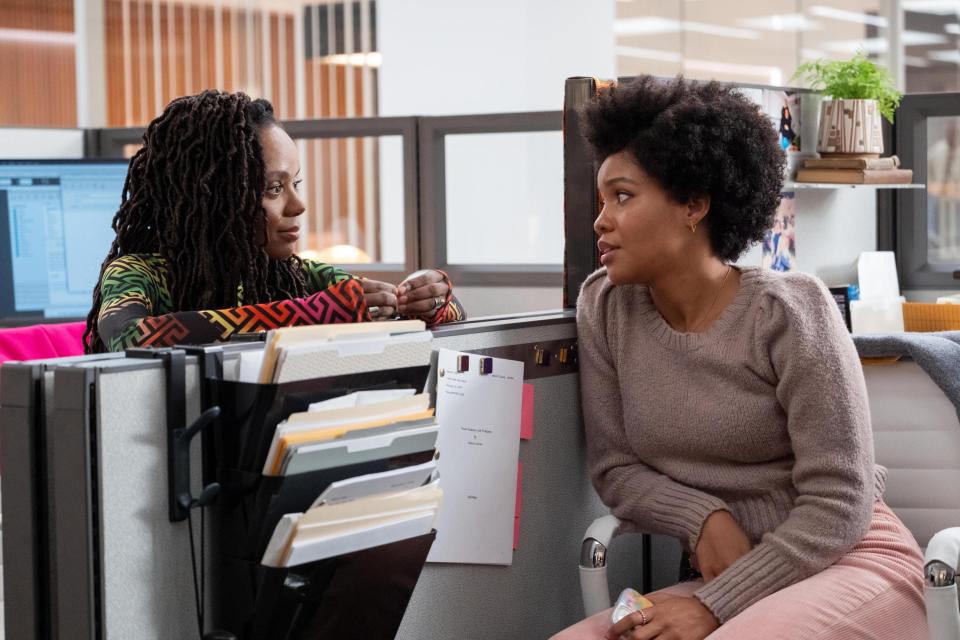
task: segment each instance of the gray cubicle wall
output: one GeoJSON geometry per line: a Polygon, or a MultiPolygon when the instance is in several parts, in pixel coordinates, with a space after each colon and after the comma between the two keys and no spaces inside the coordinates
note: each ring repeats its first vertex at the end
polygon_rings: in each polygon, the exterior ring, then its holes
{"type": "MultiPolygon", "coordinates": [[[[58,476],[53,499],[55,534],[51,542],[57,570],[51,589],[58,601],[54,621],[55,639],[184,638],[197,637],[188,528],[186,522],[169,523],[166,477],[167,445],[165,372],[160,360],[124,359],[115,361],[83,363],[55,370],[54,412],[59,434],[85,433],[85,447],[53,447],[58,476]],[[84,495],[66,496],[67,474],[79,476],[88,468],[84,495]],[[73,533],[89,532],[89,539],[77,539],[73,533]]],[[[200,394],[198,366],[192,358],[186,369],[186,408],[188,421],[199,416],[200,394]]],[[[194,464],[194,476],[199,483],[199,467],[194,464]]]]}
{"type": "MultiPolygon", "coordinates": [[[[80,431],[57,436],[55,429],[57,422],[52,413],[54,386],[54,369],[72,365],[92,358],[66,357],[24,363],[5,362],[0,375],[0,463],[3,469],[2,498],[4,527],[3,546],[5,562],[3,566],[4,604],[7,614],[4,618],[4,637],[8,640],[47,638],[53,634],[51,624],[56,617],[50,613],[56,606],[55,594],[50,591],[51,577],[56,571],[56,562],[50,559],[50,540],[56,529],[53,519],[53,496],[57,469],[53,463],[53,443],[62,448],[84,448],[74,438],[83,438],[85,432],[80,431]]],[[[85,489],[82,474],[71,473],[64,491],[64,498],[70,500],[85,489]]],[[[105,354],[94,358],[101,361],[120,358],[121,354],[105,354]]]]}
{"type": "Polygon", "coordinates": [[[29,638],[40,637],[40,620],[38,613],[42,605],[40,578],[42,571],[40,549],[40,489],[33,480],[39,477],[38,442],[41,420],[38,414],[41,370],[41,365],[8,365],[3,368],[0,391],[0,464],[4,470],[2,488],[3,519],[5,526],[3,533],[3,575],[5,608],[17,615],[5,615],[5,638],[29,638]]]}
{"type": "MultiPolygon", "coordinates": [[[[427,638],[502,639],[545,638],[582,616],[577,568],[581,536],[592,519],[606,513],[587,479],[578,386],[579,378],[575,373],[537,377],[538,371],[528,362],[524,375],[535,388],[534,434],[532,440],[521,442],[520,460],[523,464],[523,496],[519,545],[510,567],[428,564],[420,579],[398,635],[399,640],[421,640],[427,638]]],[[[576,332],[571,313],[549,315],[514,321],[513,326],[498,321],[476,324],[461,332],[455,328],[439,332],[435,346],[470,351],[515,345],[531,356],[536,346],[543,342],[575,339],[576,332]]],[[[625,561],[615,582],[639,581],[639,564],[625,561]]],[[[639,548],[635,554],[625,553],[622,557],[640,558],[639,548]]]]}
{"type": "MultiPolygon", "coordinates": [[[[50,545],[56,571],[45,576],[57,606],[50,611],[52,638],[156,639],[197,637],[187,523],[170,523],[167,518],[165,378],[162,364],[155,360],[120,359],[110,362],[86,361],[53,369],[55,394],[53,411],[56,445],[47,450],[56,473],[50,545]]],[[[455,637],[482,640],[546,637],[582,616],[577,568],[580,538],[590,520],[605,513],[587,479],[575,366],[538,368],[532,364],[535,347],[575,341],[575,325],[570,312],[449,326],[436,332],[435,346],[508,355],[528,361],[527,377],[535,388],[534,439],[521,443],[520,458],[523,463],[523,506],[519,546],[510,567],[443,564],[428,564],[422,574],[397,637],[405,640],[455,637]]],[[[617,542],[612,588],[639,584],[640,536],[628,536],[617,542]]],[[[187,420],[198,415],[200,407],[198,365],[193,357],[187,359],[187,420]]],[[[31,637],[11,634],[9,640],[31,637]]]]}
{"type": "MultiPolygon", "coordinates": [[[[185,586],[192,586],[188,555],[175,561],[153,549],[187,548],[186,528],[167,523],[165,468],[155,457],[166,458],[166,430],[155,428],[155,406],[164,402],[163,369],[158,361],[125,359],[121,353],[4,364],[0,375],[0,418],[4,473],[4,585],[6,592],[5,640],[124,638],[141,637],[143,629],[153,625],[156,637],[193,637],[196,633],[196,620],[181,611],[185,586]],[[114,622],[117,602],[122,606],[140,606],[134,626],[114,622]],[[102,422],[128,431],[124,438],[103,437],[102,422]],[[103,513],[113,516],[118,509],[123,513],[112,526],[104,527],[103,513]],[[168,617],[149,619],[149,614],[161,610],[168,617]],[[135,393],[153,385],[154,393],[135,393]]],[[[188,369],[188,411],[195,412],[199,405],[196,364],[188,369]]]]}

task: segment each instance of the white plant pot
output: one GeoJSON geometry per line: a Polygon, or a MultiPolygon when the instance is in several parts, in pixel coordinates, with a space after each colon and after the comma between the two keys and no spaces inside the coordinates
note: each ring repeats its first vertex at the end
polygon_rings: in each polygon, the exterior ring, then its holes
{"type": "Polygon", "coordinates": [[[863,100],[837,99],[822,101],[821,106],[817,150],[821,155],[842,154],[852,154],[879,157],[883,152],[883,144],[881,126],[881,116],[876,100],[863,100]]]}

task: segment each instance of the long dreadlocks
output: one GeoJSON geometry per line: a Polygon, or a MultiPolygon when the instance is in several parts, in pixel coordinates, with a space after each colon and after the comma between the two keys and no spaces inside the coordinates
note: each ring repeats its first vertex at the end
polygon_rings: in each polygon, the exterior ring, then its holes
{"type": "MultiPolygon", "coordinates": [[[[299,257],[273,261],[266,253],[266,215],[261,205],[265,183],[262,149],[258,137],[260,128],[277,124],[271,103],[262,99],[253,100],[244,93],[205,92],[176,99],[146,129],[142,147],[130,161],[120,207],[111,224],[117,235],[102,265],[100,276],[111,261],[126,254],[158,253],[165,261],[174,311],[226,308],[306,295],[305,278],[299,257]]],[[[93,292],[93,305],[87,319],[84,341],[88,353],[106,351],[98,333],[98,318],[102,302],[100,283],[93,292]]]]}

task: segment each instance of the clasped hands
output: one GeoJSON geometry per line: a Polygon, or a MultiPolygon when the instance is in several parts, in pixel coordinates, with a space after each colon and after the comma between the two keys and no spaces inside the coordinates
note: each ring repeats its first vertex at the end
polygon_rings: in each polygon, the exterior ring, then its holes
{"type": "MultiPolygon", "coordinates": [[[[636,611],[622,619],[608,630],[606,640],[702,640],[719,627],[719,622],[707,608],[696,598],[654,594],[645,596],[655,604],[643,610],[643,615],[636,611]]],[[[695,551],[691,556],[691,565],[700,572],[705,583],[709,582],[751,549],[749,540],[732,515],[726,511],[716,511],[708,516],[703,526],[695,551]]]]}
{"type": "Polygon", "coordinates": [[[409,317],[428,317],[445,302],[449,291],[449,286],[443,274],[435,270],[424,270],[411,274],[397,286],[390,283],[365,278],[361,280],[365,296],[365,300],[371,319],[375,321],[391,319],[397,315],[409,317]]]}

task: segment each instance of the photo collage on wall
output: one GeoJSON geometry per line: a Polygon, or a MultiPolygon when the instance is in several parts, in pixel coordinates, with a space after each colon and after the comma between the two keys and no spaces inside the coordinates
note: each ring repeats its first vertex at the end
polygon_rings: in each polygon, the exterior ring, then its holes
{"type": "Polygon", "coordinates": [[[795,192],[784,192],[781,201],[774,218],[773,227],[766,232],[763,242],[761,267],[783,272],[797,270],[796,255],[795,210],[795,192]]]}
{"type": "MultiPolygon", "coordinates": [[[[767,116],[778,136],[778,141],[787,157],[787,177],[791,175],[793,166],[799,162],[799,156],[803,149],[803,142],[801,138],[801,94],[797,92],[771,89],[751,88],[740,88],[741,93],[756,104],[760,112],[767,116]]],[[[795,213],[795,191],[782,192],[782,199],[775,216],[772,228],[768,230],[762,242],[761,266],[779,271],[789,271],[797,269],[795,213]]]]}

